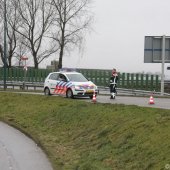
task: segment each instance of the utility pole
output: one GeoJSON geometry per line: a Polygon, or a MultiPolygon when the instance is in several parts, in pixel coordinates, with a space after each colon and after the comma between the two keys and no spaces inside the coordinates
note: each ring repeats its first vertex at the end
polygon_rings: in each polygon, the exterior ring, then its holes
{"type": "Polygon", "coordinates": [[[7,31],[7,24],[6,9],[6,0],[4,0],[4,90],[6,90],[6,74],[7,60],[7,51],[6,53],[7,49],[6,39],[7,31]]]}

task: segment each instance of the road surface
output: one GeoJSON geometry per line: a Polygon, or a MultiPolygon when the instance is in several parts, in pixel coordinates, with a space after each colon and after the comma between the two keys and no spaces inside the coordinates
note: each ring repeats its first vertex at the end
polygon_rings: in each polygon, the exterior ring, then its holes
{"type": "MultiPolygon", "coordinates": [[[[149,98],[148,96],[144,97],[140,96],[141,97],[129,96],[116,96],[116,99],[111,100],[109,95],[104,94],[102,95],[98,95],[96,99],[97,99],[97,102],[102,103],[113,103],[129,105],[134,105],[146,107],[150,107],[166,109],[170,109],[170,98],[156,97],[152,96],[154,97],[154,104],[151,105],[147,103],[149,103],[149,98]]],[[[29,94],[40,95],[44,95],[44,93],[24,92],[20,92],[22,93],[29,94]]],[[[85,99],[85,101],[90,101],[88,97],[83,99],[85,99]]],[[[78,100],[80,99],[82,98],[78,98],[78,100]]]]}
{"type": "Polygon", "coordinates": [[[147,107],[161,108],[166,109],[170,109],[170,98],[154,98],[154,104],[149,104],[149,99],[151,98],[147,97],[140,97],[120,96],[116,96],[116,99],[110,99],[110,96],[100,95],[98,95],[97,98],[97,102],[104,103],[112,103],[131,105],[135,105],[147,107]]]}
{"type": "Polygon", "coordinates": [[[25,135],[19,131],[11,127],[4,123],[0,122],[0,170],[52,170],[52,166],[43,152],[34,142],[25,135]]]}

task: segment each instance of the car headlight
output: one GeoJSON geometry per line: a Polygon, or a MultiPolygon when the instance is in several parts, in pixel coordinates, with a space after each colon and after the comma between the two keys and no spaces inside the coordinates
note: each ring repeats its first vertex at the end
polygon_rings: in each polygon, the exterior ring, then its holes
{"type": "Polygon", "coordinates": [[[77,90],[83,89],[79,86],[75,85],[74,87],[76,91],[77,90]]]}

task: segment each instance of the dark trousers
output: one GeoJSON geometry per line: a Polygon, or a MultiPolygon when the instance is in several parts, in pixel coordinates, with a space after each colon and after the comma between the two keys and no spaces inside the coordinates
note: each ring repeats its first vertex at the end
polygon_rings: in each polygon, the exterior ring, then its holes
{"type": "Polygon", "coordinates": [[[116,93],[116,85],[114,84],[110,84],[110,93],[116,93]]]}

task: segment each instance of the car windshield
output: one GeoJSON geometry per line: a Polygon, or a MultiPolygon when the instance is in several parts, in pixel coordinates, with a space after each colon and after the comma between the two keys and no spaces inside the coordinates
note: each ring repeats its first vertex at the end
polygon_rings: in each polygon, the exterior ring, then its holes
{"type": "Polygon", "coordinates": [[[67,74],[67,76],[69,80],[69,81],[80,82],[87,82],[88,80],[81,74],[67,74]]]}

